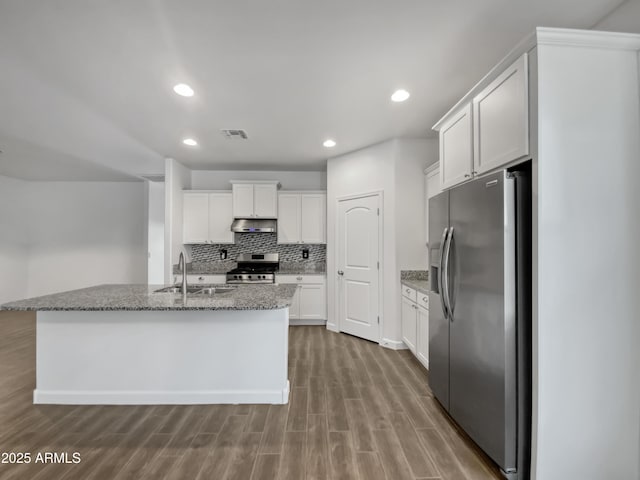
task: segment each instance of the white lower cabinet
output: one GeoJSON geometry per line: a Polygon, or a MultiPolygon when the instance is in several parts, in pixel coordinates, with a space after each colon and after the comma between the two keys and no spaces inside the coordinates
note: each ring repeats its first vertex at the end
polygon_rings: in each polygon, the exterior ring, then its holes
{"type": "Polygon", "coordinates": [[[417,311],[417,346],[415,354],[419,361],[428,369],[429,365],[429,315],[428,310],[418,305],[417,311]]]}
{"type": "Polygon", "coordinates": [[[289,309],[289,318],[292,325],[314,325],[326,323],[327,312],[326,277],[323,275],[276,275],[276,282],[282,284],[296,284],[297,288],[291,305],[289,309]]]}
{"type": "Polygon", "coordinates": [[[403,284],[401,287],[402,294],[401,301],[401,317],[402,339],[408,348],[425,367],[428,368],[429,362],[429,328],[428,305],[428,295],[418,291],[403,284]]]}
{"type": "MultiPolygon", "coordinates": [[[[187,280],[189,285],[198,285],[221,284],[226,284],[226,274],[211,275],[187,274],[187,280]]],[[[174,276],[176,283],[181,280],[181,275],[174,276]]]]}
{"type": "Polygon", "coordinates": [[[404,296],[402,298],[402,307],[401,311],[402,321],[402,339],[412,353],[416,354],[417,324],[417,305],[409,299],[404,296]]]}

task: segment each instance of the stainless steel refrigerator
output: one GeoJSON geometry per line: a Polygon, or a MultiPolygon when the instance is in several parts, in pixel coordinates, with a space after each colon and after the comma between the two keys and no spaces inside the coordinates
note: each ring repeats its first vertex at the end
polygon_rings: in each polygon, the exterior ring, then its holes
{"type": "Polygon", "coordinates": [[[526,163],[512,171],[502,171],[449,190],[429,200],[430,311],[429,316],[429,384],[436,398],[455,421],[500,468],[507,479],[525,480],[529,478],[530,461],[531,387],[531,181],[530,164],[526,163]]]}

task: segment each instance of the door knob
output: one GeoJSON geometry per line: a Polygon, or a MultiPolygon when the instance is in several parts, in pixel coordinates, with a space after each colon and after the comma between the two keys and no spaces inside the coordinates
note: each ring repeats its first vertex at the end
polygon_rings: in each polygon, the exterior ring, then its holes
{"type": "Polygon", "coordinates": [[[342,270],[338,270],[337,274],[338,272],[338,276],[339,274],[340,276],[344,275],[344,272],[342,270]]]}

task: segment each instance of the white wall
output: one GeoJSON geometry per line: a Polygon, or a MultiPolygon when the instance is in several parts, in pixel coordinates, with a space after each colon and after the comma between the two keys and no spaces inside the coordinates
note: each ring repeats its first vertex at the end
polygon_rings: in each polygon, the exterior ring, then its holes
{"type": "Polygon", "coordinates": [[[597,30],[625,32],[632,33],[640,33],[640,0],[627,0],[616,9],[597,23],[593,28],[597,30]]]}
{"type": "Polygon", "coordinates": [[[381,344],[393,347],[401,347],[400,312],[400,261],[405,269],[417,269],[426,268],[426,248],[423,243],[424,217],[421,213],[424,208],[424,192],[423,171],[427,164],[432,141],[420,140],[395,139],[351,153],[330,159],[327,166],[327,231],[328,235],[327,254],[328,286],[328,328],[337,329],[336,275],[336,241],[335,243],[338,198],[379,191],[383,193],[382,221],[383,225],[383,244],[382,319],[381,344]],[[413,208],[419,218],[407,213],[413,208]],[[404,209],[400,215],[398,208],[404,209]],[[400,254],[399,249],[407,249],[400,254]]]}
{"type": "Polygon", "coordinates": [[[191,175],[191,171],[183,165],[173,159],[167,158],[165,164],[165,259],[165,278],[164,283],[171,283],[172,275],[172,266],[178,262],[180,252],[183,250],[183,189],[192,189],[191,175]]]}
{"type": "Polygon", "coordinates": [[[27,257],[28,253],[27,222],[25,212],[26,182],[0,176],[0,304],[10,301],[25,298],[28,292],[27,281],[27,257]]]}
{"type": "Polygon", "coordinates": [[[539,75],[538,260],[536,337],[538,350],[537,381],[537,447],[533,461],[535,478],[545,480],[573,478],[587,480],[640,478],[639,454],[640,450],[640,348],[640,249],[640,190],[637,185],[640,174],[640,118],[638,52],[633,50],[540,45],[538,49],[539,75]]]}
{"type": "Polygon", "coordinates": [[[144,192],[144,183],[138,182],[28,182],[26,203],[30,243],[28,259],[28,296],[36,296],[104,283],[144,283],[146,279],[146,246],[144,242],[146,219],[144,192]]]}
{"type": "Polygon", "coordinates": [[[307,171],[233,171],[227,170],[223,171],[191,171],[191,184],[193,189],[216,190],[231,190],[230,180],[275,180],[280,181],[283,190],[325,190],[327,183],[327,176],[326,172],[307,171]]]}
{"type": "Polygon", "coordinates": [[[149,284],[164,284],[165,260],[164,235],[165,221],[165,184],[162,182],[146,182],[147,206],[147,233],[148,261],[147,280],[149,284]]]}
{"type": "Polygon", "coordinates": [[[403,139],[396,142],[396,165],[395,172],[396,206],[395,210],[396,222],[396,240],[398,277],[400,270],[426,270],[428,266],[428,254],[425,237],[426,225],[425,199],[426,195],[424,173],[425,168],[438,160],[438,139],[403,139]]]}

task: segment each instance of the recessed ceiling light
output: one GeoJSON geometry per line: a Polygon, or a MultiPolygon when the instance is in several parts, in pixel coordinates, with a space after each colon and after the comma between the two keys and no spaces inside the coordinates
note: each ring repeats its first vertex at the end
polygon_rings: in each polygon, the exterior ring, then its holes
{"type": "Polygon", "coordinates": [[[403,89],[399,89],[392,94],[391,99],[392,101],[397,102],[402,102],[406,100],[410,97],[410,93],[407,91],[403,89]]]}
{"type": "Polygon", "coordinates": [[[183,140],[183,143],[188,146],[192,146],[193,147],[198,145],[198,143],[195,139],[189,138],[183,140]]]}
{"type": "Polygon", "coordinates": [[[336,142],[335,141],[331,139],[328,139],[323,142],[323,146],[329,148],[335,147],[336,146],[336,142]]]}
{"type": "Polygon", "coordinates": [[[186,97],[190,97],[194,95],[194,91],[189,85],[180,83],[174,86],[173,89],[177,94],[186,97]]]}

